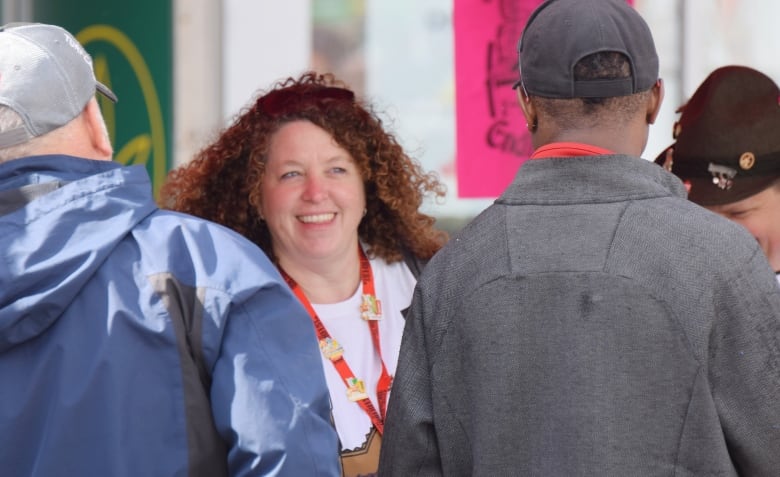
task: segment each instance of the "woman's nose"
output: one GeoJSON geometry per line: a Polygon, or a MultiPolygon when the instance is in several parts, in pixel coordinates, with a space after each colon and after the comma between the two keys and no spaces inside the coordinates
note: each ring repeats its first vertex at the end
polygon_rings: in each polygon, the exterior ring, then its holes
{"type": "Polygon", "coordinates": [[[311,175],[307,177],[304,190],[304,199],[311,201],[320,201],[327,197],[327,187],[322,177],[311,175]]]}

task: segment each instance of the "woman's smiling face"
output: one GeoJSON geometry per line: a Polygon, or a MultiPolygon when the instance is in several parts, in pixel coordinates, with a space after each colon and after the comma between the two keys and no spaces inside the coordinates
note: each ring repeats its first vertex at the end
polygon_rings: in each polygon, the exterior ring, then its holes
{"type": "Polygon", "coordinates": [[[329,133],[310,122],[301,120],[288,123],[280,128],[271,139],[262,186],[262,202],[260,211],[268,226],[271,235],[274,253],[280,262],[289,261],[305,264],[310,260],[332,259],[346,253],[355,254],[358,246],[358,226],[362,218],[366,202],[363,181],[358,168],[350,154],[336,143],[329,133]]]}

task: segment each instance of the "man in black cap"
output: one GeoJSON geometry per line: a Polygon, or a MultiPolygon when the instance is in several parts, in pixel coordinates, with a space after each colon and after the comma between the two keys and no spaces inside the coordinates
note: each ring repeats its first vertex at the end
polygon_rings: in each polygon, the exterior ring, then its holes
{"type": "Polygon", "coordinates": [[[681,178],[688,188],[690,200],[742,225],[755,237],[776,273],[780,271],[780,103],[780,90],[773,80],[757,70],[742,66],[727,66],[716,69],[708,76],[685,105],[678,110],[681,114],[673,129],[673,136],[676,142],[659,155],[655,161],[681,178]]]}
{"type": "Polygon", "coordinates": [[[746,230],[689,202],[682,181],[640,156],[663,96],[653,38],[645,21],[623,0],[549,0],[531,14],[519,44],[521,81],[516,86],[535,150],[506,191],[431,260],[421,276],[411,306],[388,410],[380,467],[381,476],[442,475],[643,476],[652,475],[777,475],[780,459],[780,294],[768,262],[746,230]]]}

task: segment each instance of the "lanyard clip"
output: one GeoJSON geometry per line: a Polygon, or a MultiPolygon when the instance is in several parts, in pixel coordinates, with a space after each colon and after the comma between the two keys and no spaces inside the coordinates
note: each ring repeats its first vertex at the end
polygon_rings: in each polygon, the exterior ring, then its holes
{"type": "Polygon", "coordinates": [[[371,294],[362,294],[362,302],[360,306],[361,316],[362,319],[367,321],[372,320],[382,320],[381,301],[371,294]]]}

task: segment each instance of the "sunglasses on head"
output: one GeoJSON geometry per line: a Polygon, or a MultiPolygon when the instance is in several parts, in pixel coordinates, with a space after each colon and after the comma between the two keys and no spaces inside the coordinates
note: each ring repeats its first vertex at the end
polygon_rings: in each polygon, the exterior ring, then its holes
{"type": "Polygon", "coordinates": [[[353,102],[355,98],[354,92],[345,88],[326,86],[328,87],[309,87],[293,86],[270,92],[262,97],[257,103],[266,113],[275,115],[289,113],[310,106],[322,107],[332,102],[338,101],[353,102]]]}

